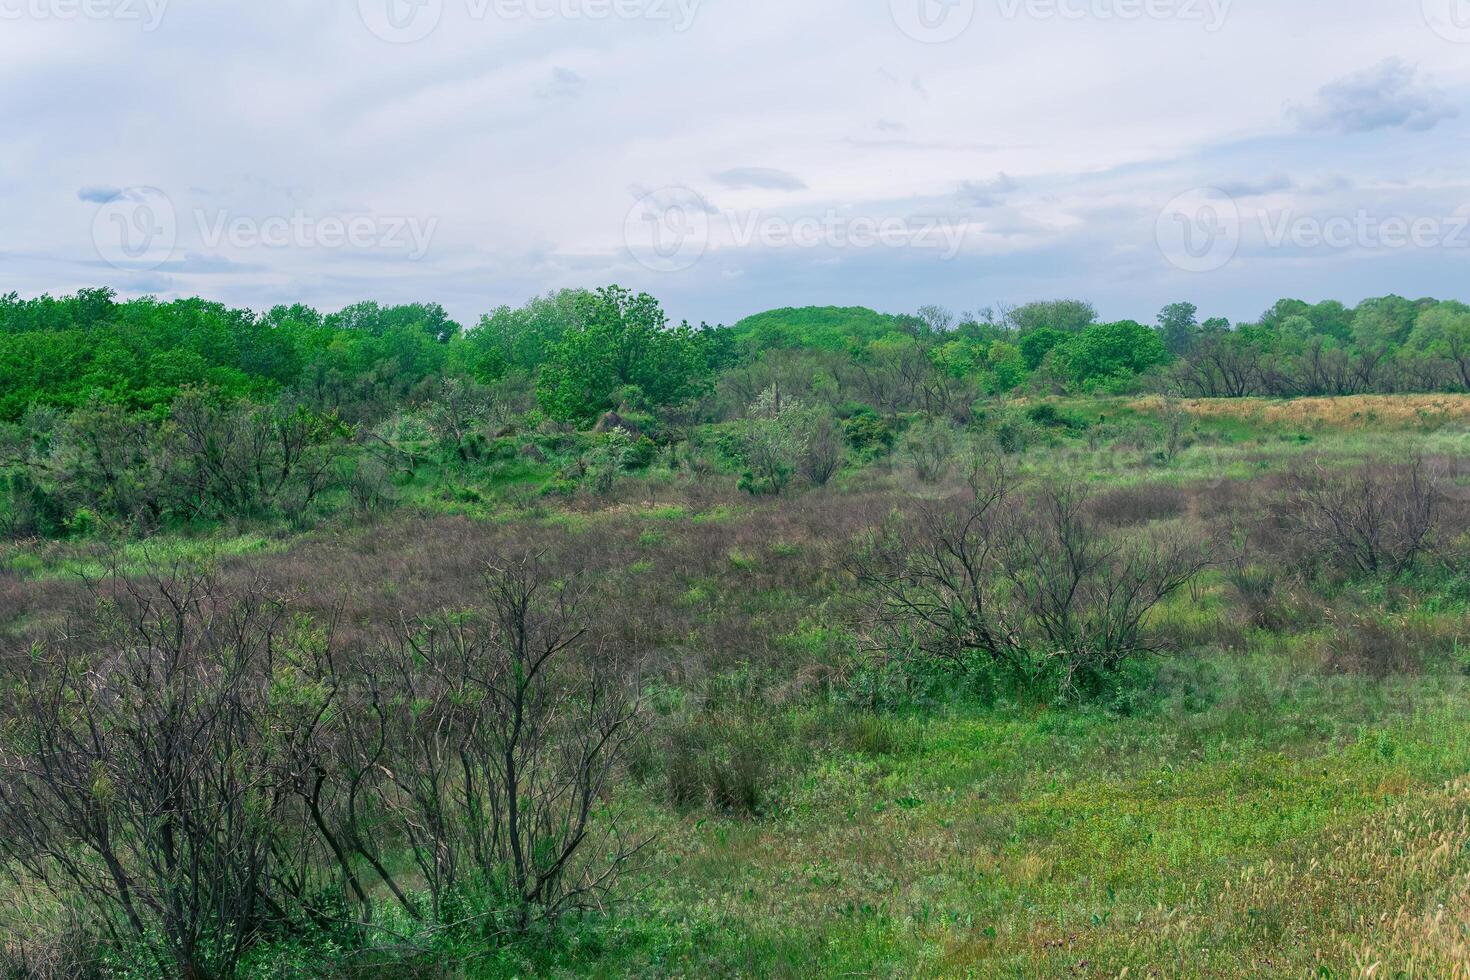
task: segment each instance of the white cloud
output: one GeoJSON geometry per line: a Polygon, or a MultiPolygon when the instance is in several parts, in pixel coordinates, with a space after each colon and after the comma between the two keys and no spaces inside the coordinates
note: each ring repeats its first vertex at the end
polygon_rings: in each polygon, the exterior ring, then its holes
{"type": "MultiPolygon", "coordinates": [[[[175,0],[153,32],[116,22],[7,22],[0,44],[0,197],[7,205],[0,231],[0,291],[61,291],[94,284],[198,292],[258,308],[289,299],[332,305],[360,299],[440,299],[461,318],[559,286],[622,281],[666,297],[676,317],[717,320],[798,302],[865,303],[896,310],[936,301],[958,308],[1062,293],[1096,296],[1105,313],[1143,317],[1164,301],[1213,293],[1234,317],[1264,306],[1280,283],[1260,264],[1206,280],[1176,276],[1158,260],[1153,224],[1161,203],[1195,186],[1223,187],[1244,196],[1349,202],[1366,187],[1401,194],[1405,207],[1447,208],[1461,192],[1454,172],[1462,147],[1454,114],[1470,75],[1464,51],[1431,32],[1412,3],[1234,4],[1217,32],[1190,21],[1008,17],[984,3],[971,29],[949,44],[922,44],[896,28],[887,3],[818,0],[656,5],[693,18],[474,17],[483,4],[445,0],[439,27],[417,44],[390,44],[365,29],[355,0],[297,4],[175,0]],[[785,220],[836,213],[879,218],[959,213],[974,231],[959,259],[947,263],[921,253],[715,248],[690,270],[660,275],[630,259],[624,239],[629,210],[642,194],[685,187],[725,213],[776,212],[785,220]],[[261,221],[302,211],[314,220],[362,215],[437,223],[430,250],[416,263],[388,250],[206,247],[193,232],[198,209],[261,221]],[[92,241],[93,218],[110,193],[136,187],[162,188],[181,217],[177,255],[152,278],[106,267],[92,241]],[[1344,80],[1344,66],[1378,66],[1344,80]]],[[[1349,299],[1369,282],[1325,268],[1322,287],[1349,299]]],[[[1462,278],[1445,272],[1439,293],[1457,292],[1462,278]]]]}
{"type": "Polygon", "coordinates": [[[1396,58],[1390,58],[1373,67],[1353,73],[1322,88],[1314,103],[1292,108],[1292,114],[1307,131],[1329,130],[1344,133],[1367,133],[1382,129],[1425,131],[1459,115],[1459,110],[1448,94],[1418,76],[1416,67],[1396,58]]]}

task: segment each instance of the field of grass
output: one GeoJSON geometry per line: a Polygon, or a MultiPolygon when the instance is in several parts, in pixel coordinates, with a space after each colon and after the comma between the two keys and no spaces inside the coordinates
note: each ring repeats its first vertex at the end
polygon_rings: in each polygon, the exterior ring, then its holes
{"type": "MultiPolygon", "coordinates": [[[[517,461],[501,472],[438,474],[407,490],[401,511],[359,524],[292,536],[234,528],[107,549],[99,541],[12,547],[0,586],[6,632],[32,637],[60,627],[86,603],[77,579],[117,566],[124,575],[210,553],[234,581],[265,579],[294,594],[298,612],[335,610],[348,622],[463,602],[484,553],[509,543],[540,548],[615,586],[610,626],[643,645],[653,725],[611,798],[629,834],[656,840],[605,907],[528,941],[406,954],[388,936],[371,952],[264,945],[247,958],[247,975],[954,977],[1442,977],[1470,975],[1470,605],[1470,585],[1451,562],[1397,578],[1324,582],[1282,577],[1282,622],[1248,622],[1222,565],[1151,614],[1170,651],[1129,665],[1135,677],[1110,698],[1084,703],[997,691],[964,676],[920,676],[877,711],[856,695],[840,629],[844,584],[833,563],[838,549],[887,513],[957,492],[960,472],[926,485],[896,461],[849,469],[828,489],[766,501],[736,493],[727,475],[692,483],[669,472],[623,481],[608,498],[548,502],[524,489],[542,472],[517,461]],[[1366,621],[1402,634],[1410,669],[1350,669],[1336,653],[1366,621]]],[[[1036,437],[1015,459],[1022,472],[1040,483],[1083,474],[1123,527],[1190,527],[1217,538],[1261,521],[1277,478],[1307,462],[1345,472],[1366,461],[1462,457],[1470,397],[1304,403],[1184,403],[1194,420],[1178,452],[1163,454],[1151,435],[1160,404],[1139,400],[1060,405],[1098,418],[1036,437]]],[[[47,906],[10,895],[0,910],[17,943],[47,906]]]]}
{"type": "Polygon", "coordinates": [[[1143,718],[1121,718],[1053,710],[943,711],[939,717],[894,719],[859,729],[858,747],[835,753],[795,779],[777,814],[757,823],[687,819],[665,831],[674,846],[651,871],[643,894],[595,961],[563,964],[568,971],[682,975],[879,976],[1350,976],[1377,963],[1382,975],[1445,976],[1457,962],[1470,853],[1470,792],[1461,780],[1470,764],[1465,688],[1459,679],[1369,684],[1338,680],[1307,684],[1269,655],[1228,664],[1210,660],[1193,665],[1212,690],[1232,692],[1228,701],[1207,706],[1172,703],[1143,718]]]}
{"type": "MultiPolygon", "coordinates": [[[[1257,398],[1223,399],[1187,399],[1180,402],[1183,409],[1196,418],[1241,420],[1257,424],[1299,427],[1308,429],[1363,430],[1435,429],[1470,422],[1470,396],[1450,394],[1424,395],[1362,395],[1327,398],[1273,399],[1257,398]]],[[[1151,397],[1130,401],[1130,407],[1147,412],[1157,412],[1163,403],[1160,397],[1151,397]]]]}

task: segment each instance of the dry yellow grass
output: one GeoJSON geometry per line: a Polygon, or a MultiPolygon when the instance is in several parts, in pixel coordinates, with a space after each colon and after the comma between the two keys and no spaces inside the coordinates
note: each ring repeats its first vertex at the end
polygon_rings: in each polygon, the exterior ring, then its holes
{"type": "MultiPolygon", "coordinates": [[[[1438,394],[1434,395],[1363,395],[1328,398],[1306,398],[1287,400],[1256,398],[1230,399],[1186,399],[1178,403],[1186,412],[1199,418],[1234,419],[1242,421],[1313,428],[1353,429],[1366,428],[1423,428],[1455,423],[1470,423],[1470,395],[1438,394]]],[[[1163,398],[1153,396],[1134,400],[1129,406],[1139,411],[1158,412],[1163,406],[1163,398]]]]}

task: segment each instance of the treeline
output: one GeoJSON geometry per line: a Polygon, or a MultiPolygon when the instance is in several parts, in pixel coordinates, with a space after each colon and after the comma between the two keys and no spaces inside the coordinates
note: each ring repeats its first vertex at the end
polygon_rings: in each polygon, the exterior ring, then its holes
{"type": "Polygon", "coordinates": [[[1195,325],[1190,307],[1175,307],[1172,317],[1167,310],[1165,335],[1178,359],[1167,378],[1185,393],[1206,397],[1279,396],[1335,396],[1368,393],[1425,392],[1462,392],[1470,390],[1470,306],[1456,301],[1416,300],[1392,296],[1366,300],[1354,309],[1332,300],[1313,305],[1297,300],[1281,300],[1256,322],[1231,328],[1220,320],[1195,325]]]}
{"type": "Polygon", "coordinates": [[[544,470],[540,492],[562,495],[609,488],[618,475],[660,464],[694,472],[727,467],[751,494],[779,494],[794,482],[823,485],[841,469],[899,451],[918,459],[941,455],[958,431],[988,427],[1002,445],[1023,449],[1026,435],[1005,406],[1009,395],[1118,394],[1155,390],[1208,397],[1334,395],[1382,392],[1470,390],[1470,307],[1460,303],[1386,297],[1348,306],[1283,300],[1252,324],[1201,319],[1191,303],[1171,304],[1151,324],[1103,321],[1088,303],[1067,299],[958,316],[933,305],[910,315],[887,315],[860,308],[776,309],[728,327],[672,325],[654,297],[617,288],[570,290],[491,312],[467,330],[432,303],[385,307],[365,302],[328,315],[305,306],[279,306],[260,314],[198,299],[119,301],[109,290],[84,290],[70,297],[0,298],[0,533],[13,537],[84,535],[99,524],[122,523],[144,531],[176,524],[262,518],[304,524],[313,513],[381,507],[427,463],[447,469],[532,462],[544,470]]]}
{"type": "Polygon", "coordinates": [[[630,414],[686,407],[707,394],[730,353],[729,331],[670,325],[654,299],[615,288],[569,292],[489,315],[466,332],[437,306],[360,304],[327,316],[304,306],[278,307],[261,316],[199,300],[118,302],[106,289],[25,301],[9,295],[0,304],[0,530],[10,537],[83,535],[101,523],[124,523],[145,532],[173,524],[241,519],[282,519],[298,525],[330,498],[332,507],[375,508],[425,463],[485,464],[525,450],[539,459],[566,454],[573,477],[553,480],[560,489],[647,463],[656,446],[631,424],[597,439],[575,435],[618,406],[630,414]],[[503,441],[515,434],[543,434],[543,446],[503,441]]]}
{"type": "Polygon", "coordinates": [[[205,387],[225,397],[265,400],[285,396],[352,419],[381,417],[396,405],[423,395],[422,385],[455,376],[496,383],[515,373],[543,376],[540,398],[550,416],[569,422],[591,418],[614,403],[619,388],[639,386],[656,402],[691,398],[720,361],[719,331],[671,328],[655,301],[613,287],[596,293],[569,291],[516,310],[505,308],[483,318],[477,328],[467,332],[436,303],[384,307],[369,301],[327,315],[304,305],[278,306],[261,315],[194,298],[165,303],[149,298],[120,303],[109,289],[84,290],[71,297],[22,300],[15,293],[0,298],[0,418],[15,421],[37,406],[71,409],[100,403],[162,414],[184,390],[205,387]]]}
{"type": "Polygon", "coordinates": [[[387,306],[364,302],[327,315],[304,305],[278,306],[260,314],[198,299],[118,301],[109,289],[93,289],[62,298],[0,296],[0,419],[16,421],[38,405],[68,410],[101,403],[161,415],[187,389],[262,402],[285,397],[354,421],[380,418],[449,377],[485,384],[523,383],[535,395],[535,406],[560,423],[587,425],[620,406],[649,409],[699,402],[726,371],[763,362],[801,362],[829,380],[907,359],[925,362],[900,369],[916,388],[932,382],[919,374],[935,370],[979,397],[1017,391],[1126,392],[1163,383],[1205,397],[1326,395],[1382,392],[1470,390],[1470,305],[1389,295],[1357,305],[1281,300],[1252,324],[1203,319],[1192,303],[1171,304],[1150,326],[1135,321],[1101,322],[1090,303],[1065,299],[958,316],[931,306],[912,316],[879,314],[862,308],[785,309],[759,314],[728,328],[672,326],[654,299],[613,287],[595,292],[568,290],[516,307],[501,307],[466,330],[436,304],[387,306]]]}

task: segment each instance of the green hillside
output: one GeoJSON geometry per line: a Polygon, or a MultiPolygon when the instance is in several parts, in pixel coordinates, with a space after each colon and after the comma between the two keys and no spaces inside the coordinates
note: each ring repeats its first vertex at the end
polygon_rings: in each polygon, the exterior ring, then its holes
{"type": "Polygon", "coordinates": [[[753,315],[738,322],[733,328],[738,342],[753,349],[773,349],[812,348],[826,350],[842,350],[853,340],[866,342],[899,330],[915,321],[911,317],[880,313],[864,307],[828,307],[781,308],[753,315]]]}

